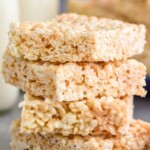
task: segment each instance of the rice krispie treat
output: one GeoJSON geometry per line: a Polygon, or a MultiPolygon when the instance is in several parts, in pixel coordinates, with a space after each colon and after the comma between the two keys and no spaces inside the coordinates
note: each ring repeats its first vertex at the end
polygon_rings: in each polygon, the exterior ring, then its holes
{"type": "Polygon", "coordinates": [[[144,65],[137,61],[132,59],[128,60],[111,62],[105,63],[83,63],[85,62],[77,63],[54,64],[46,62],[41,62],[29,61],[14,57],[6,53],[3,68],[3,72],[6,82],[19,87],[25,91],[33,95],[37,96],[41,96],[47,98],[47,97],[55,101],[74,101],[86,99],[93,99],[98,98],[104,96],[121,97],[127,95],[136,95],[145,96],[146,92],[143,87],[145,85],[145,81],[146,69],[144,65]]]}
{"type": "Polygon", "coordinates": [[[65,62],[94,61],[109,61],[120,60],[125,59],[134,55],[142,53],[144,48],[145,42],[145,33],[146,31],[144,25],[138,25],[126,23],[120,21],[102,18],[101,19],[94,17],[88,17],[80,15],[74,14],[63,14],[48,22],[34,23],[28,23],[12,24],[10,29],[9,36],[9,40],[8,49],[10,54],[16,57],[25,58],[29,60],[40,60],[54,62],[65,62]]]}
{"type": "Polygon", "coordinates": [[[69,0],[68,3],[68,8],[69,12],[75,12],[81,14],[93,16],[94,15],[98,17],[105,17],[113,19],[117,19],[132,23],[144,23],[148,26],[146,26],[147,30],[147,37],[146,35],[147,44],[145,45],[145,49],[143,53],[141,55],[137,55],[135,58],[145,64],[147,68],[147,72],[149,76],[150,74],[150,5],[149,0],[105,0],[69,0]],[[132,14],[131,12],[132,10],[132,14]],[[144,16],[143,14],[144,12],[144,16]]]}
{"type": "Polygon", "coordinates": [[[107,17],[116,19],[117,18],[119,19],[123,17],[133,22],[142,23],[149,25],[150,25],[150,0],[69,0],[68,3],[68,8],[69,12],[74,12],[82,14],[91,15],[95,15],[101,17],[107,17]],[[116,16],[118,17],[115,17],[116,16]]]}
{"type": "Polygon", "coordinates": [[[80,135],[84,136],[91,135],[99,135],[104,133],[114,135],[123,134],[127,133],[130,123],[133,117],[133,111],[132,96],[128,97],[121,98],[116,99],[111,97],[104,97],[95,99],[67,102],[53,102],[48,99],[44,99],[40,97],[36,97],[26,94],[24,100],[20,105],[23,109],[21,117],[21,132],[26,133],[40,133],[45,135],[46,133],[57,134],[62,134],[63,136],[74,135],[80,135]]]}
{"type": "Polygon", "coordinates": [[[47,149],[56,150],[150,150],[150,124],[147,123],[139,120],[132,122],[129,133],[128,134],[124,136],[114,137],[109,137],[104,135],[96,136],[88,136],[84,137],[78,136],[72,136],[64,137],[60,135],[53,135],[47,134],[43,136],[44,135],[38,134],[23,134],[19,132],[20,130],[20,121],[17,121],[13,122],[12,129],[12,150],[23,150],[27,149],[32,150],[49,150],[47,149]]]}

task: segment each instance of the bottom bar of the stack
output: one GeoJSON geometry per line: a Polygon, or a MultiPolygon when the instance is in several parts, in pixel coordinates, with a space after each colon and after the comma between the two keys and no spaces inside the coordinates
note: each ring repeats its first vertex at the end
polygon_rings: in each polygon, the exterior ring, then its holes
{"type": "Polygon", "coordinates": [[[109,137],[103,136],[84,136],[86,137],[78,136],[72,136],[66,137],[59,135],[53,135],[47,134],[43,136],[44,135],[36,134],[21,134],[20,131],[20,121],[14,121],[12,127],[12,150],[49,150],[47,149],[54,150],[150,150],[150,124],[139,120],[134,120],[131,124],[129,133],[127,135],[123,136],[113,137],[114,136],[109,137]]]}

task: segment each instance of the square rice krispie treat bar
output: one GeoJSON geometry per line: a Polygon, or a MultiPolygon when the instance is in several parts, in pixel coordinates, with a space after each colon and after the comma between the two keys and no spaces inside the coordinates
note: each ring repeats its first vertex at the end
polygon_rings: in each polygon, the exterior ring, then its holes
{"type": "Polygon", "coordinates": [[[39,62],[25,60],[6,54],[3,66],[3,72],[5,80],[9,83],[17,86],[21,88],[25,91],[33,95],[37,96],[41,96],[47,98],[49,98],[54,101],[74,101],[86,99],[92,99],[99,98],[103,96],[121,97],[128,95],[136,95],[145,96],[146,92],[143,87],[145,85],[145,81],[146,69],[144,65],[137,61],[132,59],[122,61],[118,61],[105,63],[101,62],[102,63],[84,63],[86,62],[76,63],[54,64],[47,62],[43,62],[37,61],[39,62]]]}
{"type": "Polygon", "coordinates": [[[95,61],[110,61],[126,59],[134,55],[142,53],[144,48],[145,42],[145,33],[146,31],[144,25],[138,25],[126,23],[120,21],[102,18],[101,19],[94,17],[88,17],[80,15],[74,14],[63,14],[48,22],[34,23],[28,23],[12,24],[10,29],[9,36],[9,40],[8,49],[11,55],[16,57],[25,58],[29,60],[40,60],[54,62],[66,62],[95,61]]]}
{"type": "Polygon", "coordinates": [[[13,122],[12,129],[12,150],[23,150],[27,149],[32,150],[49,150],[47,149],[56,150],[150,150],[150,124],[147,123],[139,120],[132,122],[129,133],[123,136],[113,137],[109,137],[104,135],[96,136],[84,136],[86,137],[78,136],[72,136],[64,137],[60,135],[53,135],[47,134],[43,136],[44,135],[38,134],[24,134],[20,133],[20,121],[17,121],[13,122]]]}
{"type": "Polygon", "coordinates": [[[26,94],[24,100],[20,105],[23,109],[21,117],[21,133],[40,133],[44,136],[46,133],[57,134],[62,134],[63,136],[74,135],[80,135],[84,136],[91,135],[109,134],[114,135],[124,134],[128,132],[129,125],[133,117],[133,105],[132,101],[133,97],[131,96],[116,99],[111,97],[104,97],[97,99],[83,100],[79,101],[61,102],[53,102],[50,100],[39,97],[35,97],[28,94],[26,94]]]}

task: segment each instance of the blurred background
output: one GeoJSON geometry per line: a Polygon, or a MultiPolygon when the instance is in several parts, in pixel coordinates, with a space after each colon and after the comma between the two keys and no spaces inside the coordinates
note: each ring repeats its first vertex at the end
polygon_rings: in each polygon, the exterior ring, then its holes
{"type": "MultiPolygon", "coordinates": [[[[113,3],[112,0],[54,0],[0,0],[0,38],[1,36],[0,45],[0,72],[2,68],[2,56],[7,47],[8,39],[7,33],[9,30],[9,25],[11,22],[30,21],[43,21],[48,20],[52,18],[58,14],[64,12],[75,12],[81,14],[90,15],[88,16],[94,15],[100,17],[106,17],[110,18],[124,20],[122,21],[137,23],[137,24],[144,23],[148,29],[147,36],[147,43],[145,47],[145,52],[141,55],[135,58],[144,63],[147,67],[148,75],[150,75],[150,15],[150,4],[144,4],[148,1],[139,1],[135,3],[130,1],[131,0],[126,0],[129,4],[126,3],[122,0],[122,3],[117,0],[113,0],[113,1],[118,3],[113,3]],[[148,14],[142,14],[138,9],[142,7],[148,14]],[[136,17],[141,16],[142,19],[136,17]],[[149,17],[149,21],[147,21],[147,17],[149,17]],[[143,18],[141,15],[144,15],[143,18]]],[[[23,101],[23,92],[7,84],[5,84],[1,73],[0,76],[0,150],[10,150],[10,124],[13,119],[17,119],[20,115],[21,111],[18,107],[18,102],[23,101]]],[[[140,119],[150,122],[150,99],[148,95],[146,98],[135,97],[134,104],[135,102],[135,110],[134,117],[140,119]]],[[[149,77],[147,75],[147,83],[150,83],[149,77]]],[[[149,86],[145,87],[150,90],[149,86]]]]}

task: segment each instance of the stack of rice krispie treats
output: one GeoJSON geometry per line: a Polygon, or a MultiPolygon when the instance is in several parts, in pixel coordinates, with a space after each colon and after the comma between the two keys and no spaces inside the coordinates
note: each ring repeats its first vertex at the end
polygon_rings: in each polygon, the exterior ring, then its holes
{"type": "Polygon", "coordinates": [[[22,109],[21,120],[14,121],[12,127],[12,150],[46,150],[50,149],[55,150],[138,150],[150,149],[150,124],[142,121],[133,119],[133,95],[143,96],[147,95],[145,89],[144,91],[146,70],[143,64],[133,59],[127,59],[137,54],[142,53],[145,45],[145,35],[146,31],[144,26],[126,23],[120,21],[102,18],[90,17],[74,14],[63,14],[50,21],[41,23],[28,23],[12,24],[9,34],[9,43],[6,51],[4,55],[3,71],[4,77],[6,82],[21,88],[25,91],[24,101],[19,104],[22,109]]]}
{"type": "Polygon", "coordinates": [[[148,75],[150,75],[150,0],[68,0],[68,11],[71,12],[75,12],[81,14],[89,15],[89,16],[93,15],[99,17],[105,17],[109,18],[122,20],[127,22],[140,24],[142,23],[146,25],[147,31],[146,40],[147,38],[147,43],[145,46],[145,50],[142,54],[135,57],[138,60],[142,62],[146,65],[148,75]]]}

